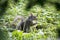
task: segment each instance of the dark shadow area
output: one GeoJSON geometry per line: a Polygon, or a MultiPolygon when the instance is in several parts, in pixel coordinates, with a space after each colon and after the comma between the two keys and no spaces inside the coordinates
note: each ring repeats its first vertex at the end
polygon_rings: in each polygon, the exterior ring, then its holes
{"type": "Polygon", "coordinates": [[[37,0],[37,4],[42,6],[43,7],[46,2],[46,0],[37,0]]]}
{"type": "Polygon", "coordinates": [[[19,0],[14,0],[15,3],[18,3],[19,0]]]}
{"type": "Polygon", "coordinates": [[[44,27],[41,25],[37,25],[36,27],[37,31],[38,29],[42,29],[44,27]]]}
{"type": "Polygon", "coordinates": [[[36,27],[37,31],[39,29],[44,29],[48,28],[44,25],[37,25],[36,27]]]}
{"type": "Polygon", "coordinates": [[[33,7],[33,6],[37,4],[42,6],[43,7],[45,2],[47,1],[45,0],[29,0],[29,1],[26,7],[26,10],[28,10],[33,7]]]}
{"type": "Polygon", "coordinates": [[[60,37],[60,27],[58,27],[56,31],[57,31],[57,35],[59,39],[60,37]]]}
{"type": "Polygon", "coordinates": [[[55,5],[58,12],[60,9],[60,4],[59,3],[55,3],[55,5]]]}
{"type": "MultiPolygon", "coordinates": [[[[8,8],[8,1],[10,0],[8,0],[4,1],[4,2],[0,4],[0,19],[5,13],[5,12],[8,8]]],[[[19,2],[17,1],[19,0],[14,0],[15,3],[19,2]]]]}
{"type": "Polygon", "coordinates": [[[0,4],[0,16],[1,16],[5,13],[8,3],[8,1],[3,2],[5,3],[0,4]]]}

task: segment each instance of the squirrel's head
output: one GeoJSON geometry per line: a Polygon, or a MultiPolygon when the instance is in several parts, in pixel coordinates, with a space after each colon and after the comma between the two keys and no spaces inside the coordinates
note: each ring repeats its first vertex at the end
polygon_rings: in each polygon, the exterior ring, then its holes
{"type": "Polygon", "coordinates": [[[37,16],[35,16],[31,13],[29,17],[27,18],[32,21],[34,20],[37,20],[37,16]]]}

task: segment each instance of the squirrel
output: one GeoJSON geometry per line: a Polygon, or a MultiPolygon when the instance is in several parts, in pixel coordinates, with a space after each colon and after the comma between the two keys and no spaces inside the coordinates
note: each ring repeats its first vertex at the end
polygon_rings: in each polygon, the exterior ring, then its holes
{"type": "Polygon", "coordinates": [[[29,32],[30,28],[30,26],[32,26],[36,24],[37,23],[33,23],[34,20],[37,20],[37,16],[34,16],[31,12],[30,16],[28,16],[25,20],[24,17],[20,16],[15,17],[14,22],[13,20],[12,26],[18,19],[22,19],[21,20],[17,25],[15,28],[18,30],[21,30],[25,32],[29,32]]]}

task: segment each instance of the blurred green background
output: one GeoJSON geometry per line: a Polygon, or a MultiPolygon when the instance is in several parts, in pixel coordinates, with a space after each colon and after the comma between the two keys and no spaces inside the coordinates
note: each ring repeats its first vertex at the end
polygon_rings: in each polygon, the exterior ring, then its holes
{"type": "MultiPolygon", "coordinates": [[[[29,34],[24,34],[23,32],[14,31],[12,34],[8,34],[13,36],[11,36],[12,37],[12,40],[15,40],[16,37],[16,40],[41,40],[42,38],[46,38],[44,40],[48,39],[48,38],[53,38],[51,40],[53,40],[54,39],[54,40],[57,40],[55,38],[59,38],[60,37],[60,0],[0,0],[0,26],[2,28],[2,27],[7,27],[5,26],[8,23],[8,27],[10,27],[11,22],[12,23],[13,20],[14,20],[15,16],[20,15],[24,17],[28,17],[28,16],[30,13],[33,13],[34,15],[37,15],[38,14],[38,17],[37,17],[38,20],[37,20],[39,22],[36,27],[38,30],[31,30],[32,32],[29,33],[29,34]],[[38,35],[35,32],[37,31],[38,35]],[[22,34],[22,35],[21,35],[22,34]],[[17,35],[17,36],[16,35],[17,35]]],[[[0,39],[0,40],[3,40],[3,39],[0,39]]],[[[32,26],[33,27],[33,26],[32,26]]],[[[4,28],[3,28],[4,29],[4,28]]],[[[6,29],[7,29],[7,28],[6,29]]],[[[1,29],[2,30],[2,29],[1,29]]],[[[4,31],[3,31],[4,32],[4,31]]],[[[9,32],[8,32],[9,33],[9,32]]],[[[5,33],[4,33],[5,34],[5,33]]],[[[4,38],[4,37],[3,37],[4,38]]],[[[10,40],[11,40],[11,39],[10,40]]]]}

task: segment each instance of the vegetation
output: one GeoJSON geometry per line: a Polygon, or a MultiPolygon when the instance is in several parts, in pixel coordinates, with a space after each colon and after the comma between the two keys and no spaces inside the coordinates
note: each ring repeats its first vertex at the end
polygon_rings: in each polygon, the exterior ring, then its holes
{"type": "Polygon", "coordinates": [[[1,28],[0,26],[0,40],[9,40],[9,35],[7,30],[5,30],[7,29],[3,27],[1,28]]]}
{"type": "MultiPolygon", "coordinates": [[[[9,35],[8,34],[9,32],[10,40],[43,40],[41,39],[45,40],[47,39],[47,40],[51,39],[52,40],[56,40],[59,36],[60,38],[59,34],[60,36],[59,32],[60,34],[60,1],[56,0],[3,0],[5,1],[1,0],[0,3],[0,28],[1,26],[0,31],[0,40],[9,40],[7,39],[5,39],[8,38],[8,36],[5,35],[9,35]],[[14,30],[16,31],[10,32],[8,31],[9,29],[7,28],[11,28],[12,27],[11,24],[16,16],[19,15],[19,16],[28,17],[30,13],[33,13],[33,15],[37,15],[38,13],[37,20],[38,24],[37,24],[33,26],[31,26],[31,30],[30,31],[32,32],[26,33],[25,33],[22,31],[14,30]],[[4,31],[7,29],[8,32],[8,33],[4,33],[7,31],[4,31]],[[5,38],[5,37],[5,36],[7,37],[5,38]],[[3,27],[4,27],[4,28],[3,29],[3,27]],[[2,28],[2,29],[1,30],[1,28],[2,28]],[[1,36],[2,36],[2,37],[1,38],[1,36]],[[5,29],[5,28],[6,28],[6,29],[5,29]]],[[[17,24],[17,23],[16,22],[16,24],[17,24]]]]}

